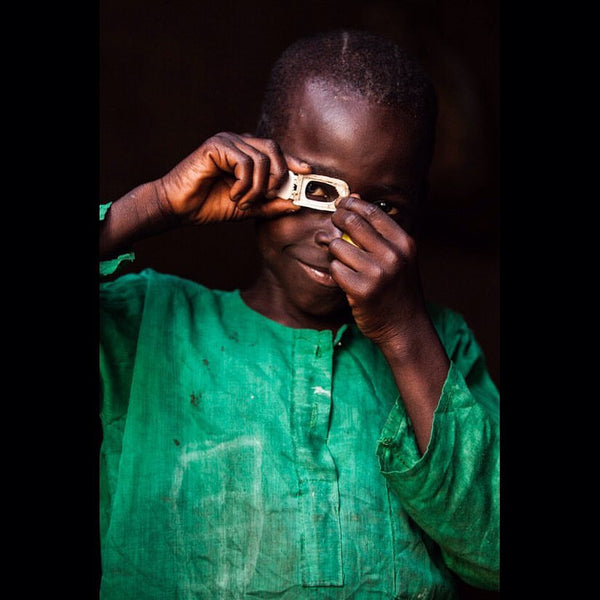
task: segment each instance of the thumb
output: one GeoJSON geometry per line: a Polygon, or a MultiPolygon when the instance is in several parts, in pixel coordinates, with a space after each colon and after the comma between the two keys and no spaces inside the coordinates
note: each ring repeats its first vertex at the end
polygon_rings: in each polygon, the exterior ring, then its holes
{"type": "Polygon", "coordinates": [[[296,173],[303,174],[310,174],[312,171],[312,167],[306,162],[300,159],[290,155],[285,154],[285,159],[290,170],[296,173]]]}

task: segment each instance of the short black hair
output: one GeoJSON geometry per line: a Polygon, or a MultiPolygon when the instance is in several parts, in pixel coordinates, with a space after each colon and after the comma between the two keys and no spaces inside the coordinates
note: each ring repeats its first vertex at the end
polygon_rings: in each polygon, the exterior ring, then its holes
{"type": "Polygon", "coordinates": [[[300,39],[289,46],[279,57],[272,68],[264,96],[256,132],[259,137],[276,138],[285,134],[290,115],[291,103],[301,84],[310,79],[318,79],[341,89],[358,95],[373,103],[400,110],[414,119],[421,132],[430,160],[433,152],[437,114],[437,97],[432,83],[420,65],[405,51],[392,41],[370,32],[351,29],[341,29],[319,33],[300,39]]]}

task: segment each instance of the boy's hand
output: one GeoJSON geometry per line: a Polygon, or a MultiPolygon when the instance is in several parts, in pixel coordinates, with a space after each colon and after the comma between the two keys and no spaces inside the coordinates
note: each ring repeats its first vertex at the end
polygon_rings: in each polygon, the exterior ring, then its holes
{"type": "Polygon", "coordinates": [[[340,200],[336,211],[332,216],[333,224],[350,237],[353,244],[339,237],[330,242],[329,251],[333,258],[330,265],[331,274],[346,294],[357,325],[364,334],[379,345],[394,343],[405,336],[416,322],[414,317],[424,317],[425,307],[416,260],[416,244],[400,225],[378,207],[363,200],[356,194],[340,200]]]}
{"type": "Polygon", "coordinates": [[[340,238],[329,241],[329,251],[333,258],[330,264],[330,272],[347,296],[356,323],[362,333],[378,345],[389,364],[403,402],[412,423],[419,449],[424,455],[430,441],[434,414],[449,369],[449,360],[426,310],[416,260],[416,244],[404,229],[380,208],[352,195],[340,200],[332,219],[335,226],[351,237],[356,246],[340,238]]]}
{"type": "Polygon", "coordinates": [[[210,138],[160,180],[160,196],[166,210],[179,218],[181,222],[199,224],[256,217],[272,217],[289,212],[294,212],[300,209],[289,200],[277,198],[275,192],[285,181],[289,169],[301,173],[310,173],[310,166],[290,156],[284,155],[277,143],[271,140],[232,133],[220,133],[210,138]]]}

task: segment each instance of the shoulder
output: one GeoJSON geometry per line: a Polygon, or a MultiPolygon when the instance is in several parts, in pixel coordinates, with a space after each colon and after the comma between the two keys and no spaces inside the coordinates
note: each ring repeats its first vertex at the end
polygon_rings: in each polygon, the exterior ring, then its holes
{"type": "Polygon", "coordinates": [[[497,396],[496,388],[489,375],[483,350],[475,334],[468,324],[465,318],[458,311],[438,306],[430,309],[430,315],[442,343],[448,356],[465,378],[472,384],[476,378],[479,382],[479,388],[485,387],[494,400],[497,396]]]}
{"type": "Polygon", "coordinates": [[[136,312],[151,307],[185,304],[209,304],[217,298],[222,292],[208,288],[194,281],[175,275],[160,272],[153,269],[148,268],[136,273],[129,273],[118,277],[110,281],[102,283],[100,287],[100,300],[102,308],[108,309],[126,306],[136,312]]]}
{"type": "Polygon", "coordinates": [[[429,301],[426,305],[428,313],[434,325],[438,331],[439,335],[454,333],[459,330],[468,329],[466,322],[462,314],[455,310],[446,306],[430,302],[429,301]]]}
{"type": "Polygon", "coordinates": [[[189,294],[210,294],[214,291],[198,283],[188,279],[175,275],[160,272],[151,268],[147,268],[139,272],[122,275],[110,281],[103,282],[100,289],[102,294],[107,295],[130,292],[136,294],[161,293],[168,293],[181,292],[189,294]]]}
{"type": "Polygon", "coordinates": [[[476,342],[472,331],[461,313],[453,309],[446,306],[433,303],[427,303],[427,310],[434,326],[449,356],[452,356],[459,346],[470,346],[476,342]]]}

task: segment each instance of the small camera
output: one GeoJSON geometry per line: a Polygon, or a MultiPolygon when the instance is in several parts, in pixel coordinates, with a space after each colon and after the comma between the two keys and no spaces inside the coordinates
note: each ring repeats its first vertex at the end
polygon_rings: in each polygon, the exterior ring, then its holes
{"type": "Polygon", "coordinates": [[[350,192],[348,184],[344,181],[340,179],[319,175],[305,175],[299,174],[289,171],[288,178],[284,184],[278,191],[278,196],[284,199],[291,199],[294,204],[300,206],[322,211],[336,211],[335,202],[340,197],[348,196],[350,192]]]}

